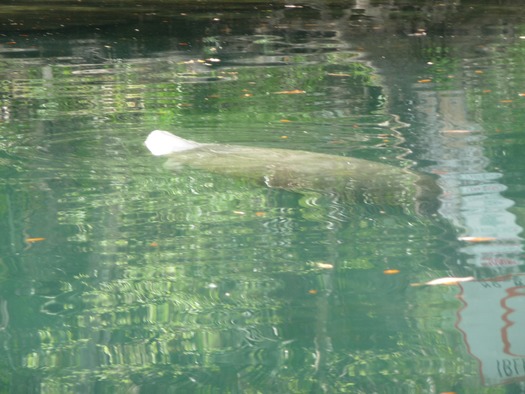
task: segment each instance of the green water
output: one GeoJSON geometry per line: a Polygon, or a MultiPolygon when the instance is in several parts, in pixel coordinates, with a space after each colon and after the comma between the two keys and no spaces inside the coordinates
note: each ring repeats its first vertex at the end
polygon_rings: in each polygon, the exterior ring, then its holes
{"type": "Polygon", "coordinates": [[[296,7],[230,4],[224,9],[151,3],[140,12],[123,1],[120,7],[80,9],[69,25],[60,13],[44,15],[33,25],[7,6],[0,9],[11,21],[0,38],[0,393],[519,393],[525,391],[525,337],[522,228],[525,217],[525,166],[523,125],[525,121],[525,26],[519,13],[510,6],[435,5],[319,3],[296,7]],[[329,191],[301,192],[261,186],[250,180],[189,167],[170,171],[163,166],[166,158],[152,156],[142,143],[153,129],[163,129],[194,141],[301,150],[361,158],[429,175],[442,190],[434,211],[418,209],[418,196],[407,186],[407,199],[381,204],[366,198],[350,200],[329,191]],[[443,277],[473,278],[453,285],[413,286],[443,277]]]}

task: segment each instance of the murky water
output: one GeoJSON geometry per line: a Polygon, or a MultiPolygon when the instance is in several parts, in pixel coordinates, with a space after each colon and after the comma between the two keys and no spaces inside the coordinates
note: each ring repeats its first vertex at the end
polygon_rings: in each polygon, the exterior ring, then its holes
{"type": "Polygon", "coordinates": [[[360,1],[353,5],[316,3],[255,8],[229,4],[224,10],[151,6],[146,11],[129,10],[122,1],[121,24],[107,24],[117,14],[100,12],[100,23],[91,15],[84,24],[51,29],[62,13],[40,18],[39,29],[27,28],[28,21],[13,17],[0,38],[0,233],[0,391],[20,393],[178,393],[182,392],[347,393],[523,393],[525,362],[522,229],[525,217],[523,137],[525,45],[520,14],[510,6],[372,4],[360,1]],[[332,188],[336,162],[305,154],[306,179],[284,159],[271,167],[280,169],[258,180],[253,175],[263,159],[235,156],[222,163],[164,167],[167,158],[152,156],[142,143],[153,129],[162,129],[198,142],[299,150],[361,159],[391,167],[393,176],[367,175],[368,167],[358,169],[370,179],[366,188],[352,177],[332,188]],[[420,178],[442,190],[422,203],[421,185],[411,180],[420,178]]]}

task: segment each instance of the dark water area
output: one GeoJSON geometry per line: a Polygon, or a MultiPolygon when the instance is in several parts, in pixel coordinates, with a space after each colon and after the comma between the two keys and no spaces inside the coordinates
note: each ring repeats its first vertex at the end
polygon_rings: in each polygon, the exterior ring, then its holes
{"type": "Polygon", "coordinates": [[[525,286],[522,230],[525,223],[525,76],[525,27],[522,6],[511,2],[352,1],[256,2],[115,1],[4,2],[0,13],[0,393],[525,393],[525,286]],[[210,156],[154,157],[143,144],[149,133],[160,128],[186,139],[215,145],[210,156]],[[344,163],[360,163],[352,175],[340,170],[344,163]],[[235,154],[220,158],[223,149],[235,154]]]}

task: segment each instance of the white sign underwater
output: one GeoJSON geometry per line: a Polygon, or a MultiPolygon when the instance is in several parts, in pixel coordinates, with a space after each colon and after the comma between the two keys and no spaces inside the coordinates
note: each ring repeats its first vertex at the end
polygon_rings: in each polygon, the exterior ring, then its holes
{"type": "Polygon", "coordinates": [[[457,328],[463,332],[468,351],[479,361],[482,380],[485,385],[497,385],[525,379],[525,274],[514,274],[487,280],[458,283],[461,290],[459,297],[465,306],[458,313],[457,328]]]}

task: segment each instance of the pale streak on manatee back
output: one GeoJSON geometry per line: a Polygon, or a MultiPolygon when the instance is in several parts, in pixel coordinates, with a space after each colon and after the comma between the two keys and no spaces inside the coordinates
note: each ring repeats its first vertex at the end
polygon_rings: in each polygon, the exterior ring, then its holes
{"type": "Polygon", "coordinates": [[[158,156],[166,155],[172,153],[190,150],[203,145],[193,141],[184,139],[162,130],[153,130],[148,136],[144,143],[148,149],[153,155],[158,156]]]}

